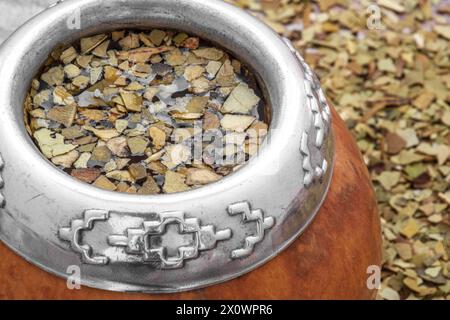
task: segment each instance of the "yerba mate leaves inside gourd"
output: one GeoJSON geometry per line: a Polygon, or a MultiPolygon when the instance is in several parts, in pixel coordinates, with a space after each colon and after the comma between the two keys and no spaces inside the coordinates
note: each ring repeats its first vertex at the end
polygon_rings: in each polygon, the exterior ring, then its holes
{"type": "Polygon", "coordinates": [[[259,113],[265,103],[253,74],[239,61],[226,51],[184,33],[162,30],[137,31],[131,30],[121,30],[106,34],[95,35],[82,39],[62,50],[55,50],[41,74],[34,80],[25,107],[28,129],[43,154],[58,167],[79,180],[107,190],[147,195],[152,194],[180,192],[203,186],[217,181],[241,167],[244,161],[249,159],[262,142],[261,138],[255,142],[255,133],[246,131],[256,120],[265,125],[251,128],[260,128],[262,138],[267,134],[267,126],[264,122],[264,115],[259,113]],[[214,140],[224,142],[212,153],[211,144],[214,140]],[[235,162],[229,159],[236,154],[235,162]],[[196,153],[201,156],[193,158],[196,153]]]}

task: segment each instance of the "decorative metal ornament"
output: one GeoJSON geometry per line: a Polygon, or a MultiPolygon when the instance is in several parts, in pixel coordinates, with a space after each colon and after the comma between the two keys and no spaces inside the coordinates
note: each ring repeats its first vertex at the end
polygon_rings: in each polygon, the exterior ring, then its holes
{"type": "Polygon", "coordinates": [[[171,292],[193,289],[232,279],[252,270],[274,257],[299,236],[313,219],[326,196],[332,175],[334,147],[331,129],[331,112],[317,78],[291,44],[281,38],[261,22],[239,9],[221,1],[211,0],[79,0],[61,2],[29,21],[2,45],[0,52],[0,112],[2,119],[0,130],[0,237],[10,247],[29,261],[58,276],[67,277],[67,269],[74,265],[80,266],[82,285],[118,291],[171,292]],[[42,156],[25,131],[22,108],[24,97],[32,78],[55,46],[89,35],[121,28],[149,28],[154,27],[181,30],[208,40],[228,50],[256,72],[264,92],[272,107],[269,133],[258,155],[237,172],[215,183],[195,190],[174,194],[150,196],[123,194],[101,190],[73,179],[61,172],[42,156]],[[70,27],[74,12],[80,13],[80,29],[70,27]]]}
{"type": "Polygon", "coordinates": [[[275,223],[275,219],[272,217],[264,217],[264,212],[260,209],[252,210],[248,202],[242,202],[233,204],[228,207],[228,211],[230,215],[242,214],[244,223],[256,222],[256,231],[255,235],[252,235],[245,238],[245,244],[242,248],[236,249],[231,252],[231,258],[235,259],[242,258],[250,256],[253,252],[256,244],[263,241],[265,235],[265,231],[273,227],[275,223]]]}

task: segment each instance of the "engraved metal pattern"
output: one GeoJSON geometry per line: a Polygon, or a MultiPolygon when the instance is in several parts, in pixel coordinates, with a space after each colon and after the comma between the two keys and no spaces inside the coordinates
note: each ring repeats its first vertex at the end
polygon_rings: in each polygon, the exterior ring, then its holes
{"type": "MultiPolygon", "coordinates": [[[[289,39],[284,38],[285,43],[287,44],[291,51],[297,58],[300,62],[304,73],[304,86],[307,99],[307,105],[313,115],[313,122],[315,133],[314,147],[320,151],[324,144],[326,134],[329,132],[331,125],[331,111],[319,81],[316,75],[295,48],[289,39]]],[[[315,180],[320,181],[326,172],[329,166],[327,161],[318,151],[318,159],[312,159],[309,143],[311,136],[311,132],[305,131],[301,135],[300,150],[302,157],[303,155],[302,166],[304,177],[303,181],[306,188],[310,187],[315,180]]]]}
{"type": "Polygon", "coordinates": [[[233,250],[231,254],[232,259],[242,258],[250,256],[254,252],[255,245],[263,241],[265,235],[265,231],[271,228],[275,225],[275,217],[264,217],[264,212],[260,209],[252,210],[250,205],[247,201],[236,203],[228,206],[228,211],[231,216],[235,215],[242,214],[244,223],[256,222],[257,231],[255,235],[249,236],[245,238],[245,243],[244,247],[237,249],[233,250]]]}
{"type": "Polygon", "coordinates": [[[313,168],[310,151],[308,144],[309,137],[307,132],[303,132],[301,140],[301,145],[300,150],[303,157],[302,163],[302,167],[304,172],[304,185],[307,187],[311,186],[315,179],[321,179],[327,170],[328,168],[328,163],[326,159],[323,159],[321,165],[318,165],[313,168]]]}
{"type": "Polygon", "coordinates": [[[104,265],[108,263],[108,258],[100,255],[96,256],[92,255],[92,247],[87,244],[83,244],[82,241],[83,232],[92,230],[96,221],[106,221],[108,218],[108,212],[103,210],[86,210],[83,215],[83,219],[76,219],[72,220],[69,227],[59,228],[59,235],[62,240],[70,242],[73,250],[81,254],[82,261],[88,264],[100,265],[104,265]]]}
{"type": "Polygon", "coordinates": [[[4,207],[6,202],[4,197],[1,191],[1,190],[4,186],[4,181],[1,174],[2,171],[4,166],[4,161],[0,154],[0,208],[4,207]]]}
{"type": "MultiPolygon", "coordinates": [[[[128,255],[138,256],[140,258],[127,260],[127,263],[149,264],[162,269],[175,269],[182,268],[186,260],[198,258],[201,251],[211,250],[217,246],[217,242],[231,239],[233,231],[229,228],[216,231],[215,226],[211,225],[202,226],[200,220],[196,218],[186,218],[184,212],[180,211],[158,213],[157,219],[145,220],[140,228],[127,228],[124,234],[115,234],[107,236],[107,244],[113,247],[123,247],[128,255]],[[176,236],[190,235],[192,241],[186,244],[176,245],[176,236]],[[169,225],[177,226],[177,235],[168,235],[167,229],[169,225]],[[169,244],[165,246],[153,243],[152,239],[157,239],[160,243],[166,235],[169,244]],[[177,251],[177,255],[168,255],[168,248],[177,251]]],[[[59,233],[61,239],[70,242],[73,250],[81,254],[83,262],[88,264],[103,265],[111,262],[110,257],[99,255],[93,256],[91,246],[82,242],[82,232],[92,231],[95,221],[108,221],[110,215],[107,211],[97,210],[86,210],[83,219],[73,220],[70,227],[60,228],[59,233]]],[[[231,259],[244,258],[250,256],[254,251],[256,245],[263,241],[266,231],[275,225],[275,217],[265,217],[261,209],[253,210],[248,202],[244,201],[227,206],[228,213],[232,216],[242,214],[244,224],[256,222],[256,233],[245,238],[245,243],[242,248],[234,249],[231,253],[231,259]]]]}
{"type": "MultiPolygon", "coordinates": [[[[316,132],[316,137],[313,146],[320,150],[323,145],[325,135],[330,126],[331,114],[328,104],[321,88],[320,83],[317,77],[298,52],[299,51],[295,51],[295,54],[301,63],[305,73],[304,85],[308,101],[307,105],[309,106],[313,114],[313,121],[316,132]]],[[[312,164],[308,142],[310,136],[307,131],[302,134],[300,153],[304,156],[303,163],[303,167],[305,175],[304,180],[304,185],[307,187],[311,186],[316,178],[319,182],[324,175],[328,167],[328,161],[322,157],[314,164],[312,164]]]]}
{"type": "Polygon", "coordinates": [[[312,183],[314,178],[314,171],[312,167],[309,148],[308,145],[308,136],[307,132],[303,132],[301,140],[301,146],[300,150],[303,157],[302,163],[302,167],[304,172],[304,182],[305,186],[309,187],[312,183]]]}
{"type": "Polygon", "coordinates": [[[112,246],[120,246],[125,247],[128,254],[142,255],[142,263],[159,264],[160,269],[174,269],[183,267],[185,260],[198,258],[200,251],[210,250],[216,247],[217,242],[230,239],[232,235],[231,229],[227,229],[216,231],[213,225],[201,226],[200,220],[196,218],[185,218],[185,214],[180,211],[169,212],[161,213],[158,220],[144,221],[142,228],[137,229],[135,228],[127,229],[126,235],[113,235],[108,237],[108,243],[112,246]],[[152,237],[163,237],[166,233],[169,224],[176,224],[178,228],[178,235],[182,235],[191,234],[193,239],[192,243],[175,248],[178,252],[178,256],[168,256],[166,247],[158,245],[154,247],[151,240],[152,237]]]}

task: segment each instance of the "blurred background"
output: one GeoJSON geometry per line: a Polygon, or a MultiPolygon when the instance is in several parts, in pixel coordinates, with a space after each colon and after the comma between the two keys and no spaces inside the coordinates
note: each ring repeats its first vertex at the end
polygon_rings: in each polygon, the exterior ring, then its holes
{"type": "MultiPolygon", "coordinates": [[[[327,94],[355,137],[371,174],[378,199],[383,236],[383,270],[379,299],[450,299],[450,162],[450,1],[418,0],[378,0],[368,1],[338,0],[304,1],[300,0],[226,0],[247,10],[267,23],[278,33],[291,39],[318,75],[327,94]]],[[[27,19],[57,0],[0,0],[0,43],[27,19]]]]}

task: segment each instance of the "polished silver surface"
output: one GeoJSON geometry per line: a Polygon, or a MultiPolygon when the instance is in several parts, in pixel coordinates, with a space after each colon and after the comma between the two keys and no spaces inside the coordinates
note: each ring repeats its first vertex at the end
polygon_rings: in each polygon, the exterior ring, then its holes
{"type": "Polygon", "coordinates": [[[55,3],[55,0],[0,0],[0,44],[10,35],[18,28],[29,19],[40,12],[44,10],[53,3],[55,3]]]}
{"type": "Polygon", "coordinates": [[[67,278],[68,267],[75,265],[80,267],[82,284],[99,288],[118,291],[170,292],[194,289],[231,279],[250,271],[272,258],[299,236],[313,219],[326,196],[332,173],[334,152],[330,110],[316,77],[290,43],[281,38],[265,25],[238,8],[217,0],[66,0],[33,18],[10,37],[0,48],[0,115],[0,237],[10,247],[29,261],[54,274],[67,278]],[[196,190],[176,194],[152,196],[130,195],[104,191],[78,181],[61,172],[42,156],[27,134],[23,122],[23,101],[31,80],[53,48],[87,35],[120,28],[147,28],[151,27],[172,28],[194,34],[226,48],[256,72],[271,108],[271,122],[268,136],[258,155],[239,171],[215,183],[196,190]],[[73,20],[80,13],[80,29],[74,27],[73,20]]]}

